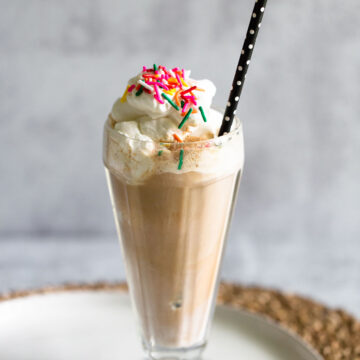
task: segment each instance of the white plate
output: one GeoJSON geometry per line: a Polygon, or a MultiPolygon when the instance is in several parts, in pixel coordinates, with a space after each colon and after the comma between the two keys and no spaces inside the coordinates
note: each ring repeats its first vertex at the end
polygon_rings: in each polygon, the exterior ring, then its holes
{"type": "MultiPolygon", "coordinates": [[[[26,297],[0,303],[0,360],[143,360],[143,356],[136,332],[128,295],[124,292],[106,291],[97,292],[91,291],[70,291],[64,292],[26,297]]],[[[300,340],[272,322],[267,321],[263,317],[223,307],[217,307],[208,348],[204,355],[204,360],[233,360],[237,359],[256,360],[318,360],[322,358],[300,340]]]]}

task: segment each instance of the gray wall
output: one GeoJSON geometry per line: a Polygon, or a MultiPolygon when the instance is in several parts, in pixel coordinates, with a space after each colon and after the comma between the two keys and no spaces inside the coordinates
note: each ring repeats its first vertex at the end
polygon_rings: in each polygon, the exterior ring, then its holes
{"type": "MultiPolygon", "coordinates": [[[[114,226],[101,161],[102,125],[114,100],[121,95],[128,77],[138,72],[143,64],[161,63],[192,68],[194,78],[210,78],[218,87],[215,103],[221,106],[225,103],[252,6],[253,0],[131,1],[87,0],[0,0],[0,234],[3,239],[24,235],[36,238],[79,236],[79,241],[90,236],[114,236],[114,226]]],[[[360,164],[358,155],[360,150],[360,2],[356,0],[269,0],[268,6],[240,104],[239,113],[243,121],[246,140],[246,165],[225,263],[225,274],[237,280],[275,285],[310,282],[334,292],[344,281],[348,283],[348,296],[355,296],[360,305],[358,260],[354,254],[359,254],[360,164]],[[275,268],[280,265],[276,280],[265,267],[275,268]],[[285,260],[282,250],[287,249],[285,260]]]]}

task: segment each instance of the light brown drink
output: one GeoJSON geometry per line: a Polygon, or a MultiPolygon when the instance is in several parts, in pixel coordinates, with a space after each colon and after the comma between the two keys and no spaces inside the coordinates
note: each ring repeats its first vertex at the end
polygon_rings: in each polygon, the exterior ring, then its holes
{"type": "Polygon", "coordinates": [[[120,232],[130,288],[135,305],[145,341],[166,347],[186,347],[201,343],[204,338],[213,301],[224,241],[236,186],[240,175],[239,171],[227,176],[217,178],[194,172],[178,175],[170,173],[155,175],[138,185],[129,185],[115,170],[110,168],[108,174],[117,225],[120,232]]]}
{"type": "Polygon", "coordinates": [[[104,161],[115,219],[125,261],[130,292],[142,337],[144,347],[152,359],[196,359],[205,347],[207,335],[214,307],[218,277],[226,236],[243,163],[243,141],[240,123],[235,131],[220,138],[177,143],[150,142],[132,138],[114,131],[114,122],[110,117],[105,125],[104,140],[104,161]]]}

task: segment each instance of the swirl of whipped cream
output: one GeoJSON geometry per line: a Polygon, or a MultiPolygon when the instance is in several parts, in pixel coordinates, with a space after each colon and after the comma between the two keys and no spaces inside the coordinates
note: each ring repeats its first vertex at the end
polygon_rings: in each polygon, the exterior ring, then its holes
{"type": "MultiPolygon", "coordinates": [[[[145,136],[149,140],[174,142],[173,134],[176,133],[179,137],[185,141],[186,137],[193,135],[200,139],[212,138],[216,136],[221,124],[222,116],[210,109],[213,97],[216,91],[214,84],[208,80],[204,80],[196,81],[189,78],[190,71],[186,71],[185,80],[189,87],[194,86],[202,90],[196,92],[196,97],[197,106],[202,106],[205,114],[210,114],[206,117],[208,122],[204,122],[200,110],[196,113],[192,112],[184,126],[180,130],[178,127],[184,116],[177,110],[165,99],[161,105],[151,94],[144,93],[137,97],[135,89],[126,95],[126,102],[119,98],[113,106],[111,114],[112,119],[116,122],[115,129],[124,134],[131,136],[128,132],[132,132],[132,136],[138,132],[134,129],[130,130],[129,126],[140,129],[138,136],[145,136]],[[123,124],[132,120],[132,124],[123,124]]],[[[138,81],[142,79],[142,72],[135,77],[129,80],[128,86],[138,85],[138,81]]],[[[144,141],[146,139],[141,137],[144,141]]]]}
{"type": "MultiPolygon", "coordinates": [[[[144,71],[129,80],[128,84],[123,97],[118,99],[113,106],[105,127],[105,145],[104,160],[107,166],[118,172],[130,183],[137,183],[145,180],[151,175],[163,172],[182,173],[192,171],[210,174],[219,172],[219,166],[225,171],[235,162],[229,160],[235,151],[240,152],[238,168],[243,162],[243,151],[241,126],[238,130],[238,134],[241,138],[241,144],[237,143],[238,149],[230,149],[230,145],[214,146],[206,146],[205,141],[216,138],[222,121],[222,114],[210,107],[216,91],[214,84],[208,80],[195,80],[190,77],[190,71],[179,71],[177,75],[172,71],[160,66],[157,72],[158,76],[162,76],[164,87],[155,85],[146,76],[149,71],[144,71]],[[179,166],[180,149],[182,141],[184,152],[181,166],[179,166]],[[106,126],[116,131],[120,136],[111,136],[106,126]],[[187,144],[201,141],[202,145],[197,148],[187,144]],[[190,114],[183,126],[179,126],[190,109],[190,114]],[[176,84],[176,89],[166,89],[166,84],[176,84]],[[184,113],[181,108],[184,103],[189,102],[184,113]],[[186,94],[178,98],[176,92],[186,94]],[[169,80],[165,79],[164,73],[169,80]]],[[[222,137],[219,137],[219,145],[222,137]]]]}

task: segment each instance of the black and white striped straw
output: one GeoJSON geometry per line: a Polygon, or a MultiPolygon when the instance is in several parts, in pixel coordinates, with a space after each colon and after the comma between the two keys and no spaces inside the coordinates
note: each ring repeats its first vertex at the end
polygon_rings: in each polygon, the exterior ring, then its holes
{"type": "Polygon", "coordinates": [[[234,77],[228,101],[224,115],[221,127],[219,131],[219,136],[229,132],[233,121],[246,76],[252,55],[256,40],[261,24],[267,0],[255,0],[255,3],[248,29],[234,77]]]}

